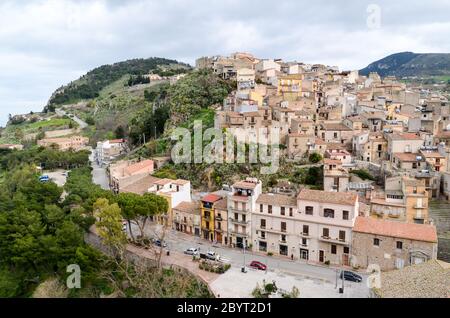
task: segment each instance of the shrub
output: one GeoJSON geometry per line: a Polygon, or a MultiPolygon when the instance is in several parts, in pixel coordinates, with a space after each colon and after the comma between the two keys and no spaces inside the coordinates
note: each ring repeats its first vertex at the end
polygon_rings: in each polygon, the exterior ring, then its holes
{"type": "Polygon", "coordinates": [[[273,256],[273,253],[272,252],[268,252],[267,255],[269,256],[273,256]]]}
{"type": "Polygon", "coordinates": [[[317,153],[311,153],[309,157],[309,161],[313,163],[317,163],[321,161],[323,159],[321,154],[317,153]]]}
{"type": "Polygon", "coordinates": [[[360,170],[353,170],[349,172],[356,175],[363,180],[370,180],[374,181],[375,179],[368,171],[363,169],[358,169],[360,170]]]}

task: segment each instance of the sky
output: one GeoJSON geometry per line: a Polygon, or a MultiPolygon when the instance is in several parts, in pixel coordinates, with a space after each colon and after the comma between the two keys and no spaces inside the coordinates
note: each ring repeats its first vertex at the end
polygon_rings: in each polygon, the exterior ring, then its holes
{"type": "Polygon", "coordinates": [[[162,57],[171,58],[194,65],[196,58],[207,55],[227,54],[238,51],[250,52],[261,58],[280,58],[290,61],[335,65],[346,70],[363,68],[372,62],[394,53],[405,51],[420,53],[450,53],[450,20],[448,16],[450,1],[442,0],[413,1],[409,0],[388,1],[364,0],[331,1],[271,0],[102,0],[30,0],[26,1],[0,0],[0,127],[6,123],[8,115],[42,110],[54,90],[98,66],[133,58],[162,57]]]}

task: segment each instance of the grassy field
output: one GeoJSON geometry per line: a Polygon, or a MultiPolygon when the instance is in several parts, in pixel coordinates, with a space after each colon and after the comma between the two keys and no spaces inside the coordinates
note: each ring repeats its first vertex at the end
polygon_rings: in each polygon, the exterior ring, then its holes
{"type": "Polygon", "coordinates": [[[37,133],[41,131],[49,131],[68,128],[70,126],[73,128],[77,128],[78,124],[71,119],[67,118],[57,118],[45,118],[44,120],[31,123],[32,122],[27,122],[15,125],[8,125],[4,130],[0,139],[0,143],[21,143],[24,137],[28,135],[37,133]]]}

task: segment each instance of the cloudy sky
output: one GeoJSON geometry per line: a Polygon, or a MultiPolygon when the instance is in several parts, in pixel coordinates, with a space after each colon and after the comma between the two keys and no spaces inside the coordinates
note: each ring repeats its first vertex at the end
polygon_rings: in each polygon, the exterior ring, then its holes
{"type": "Polygon", "coordinates": [[[197,57],[205,55],[225,54],[237,51],[249,51],[260,57],[337,65],[342,69],[359,69],[376,60],[390,54],[403,51],[426,52],[450,52],[450,18],[450,0],[406,1],[356,1],[244,0],[147,0],[76,1],[66,0],[18,1],[0,0],[0,125],[4,124],[8,114],[41,110],[54,90],[97,66],[137,57],[142,58],[154,56],[172,58],[193,64],[197,57]]]}

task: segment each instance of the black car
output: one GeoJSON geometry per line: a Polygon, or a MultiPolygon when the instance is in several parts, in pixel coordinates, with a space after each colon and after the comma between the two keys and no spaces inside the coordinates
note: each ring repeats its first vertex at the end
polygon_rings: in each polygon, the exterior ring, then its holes
{"type": "Polygon", "coordinates": [[[355,273],[348,271],[344,271],[343,273],[341,272],[340,276],[341,280],[344,275],[344,279],[349,281],[356,282],[362,282],[362,277],[359,275],[355,273]]]}
{"type": "Polygon", "coordinates": [[[161,242],[161,240],[157,239],[156,241],[155,239],[153,243],[157,246],[160,247],[162,246],[163,247],[167,247],[167,244],[165,242],[161,242]]]}

